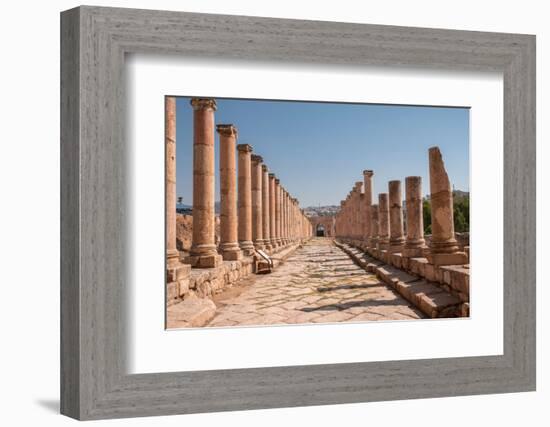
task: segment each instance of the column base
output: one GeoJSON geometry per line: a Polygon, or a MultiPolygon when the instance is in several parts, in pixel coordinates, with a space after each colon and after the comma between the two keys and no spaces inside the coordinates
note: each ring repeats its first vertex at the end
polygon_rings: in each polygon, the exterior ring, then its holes
{"type": "Polygon", "coordinates": [[[186,264],[179,263],[176,265],[167,265],[166,274],[166,279],[167,283],[179,281],[181,279],[185,279],[190,274],[191,270],[191,266],[186,264]]]}
{"type": "Polygon", "coordinates": [[[260,240],[256,240],[253,244],[255,249],[258,250],[262,250],[266,249],[265,241],[262,239],[260,240]]]}
{"type": "Polygon", "coordinates": [[[433,253],[427,254],[426,257],[429,263],[435,266],[448,265],[461,265],[468,264],[468,258],[465,252],[456,252],[454,253],[435,254],[433,253]]]}
{"type": "Polygon", "coordinates": [[[205,255],[190,255],[184,259],[184,263],[188,264],[192,267],[197,268],[215,268],[220,266],[223,262],[223,257],[218,254],[209,254],[205,255]]]}
{"type": "Polygon", "coordinates": [[[255,250],[252,241],[239,241],[239,246],[244,256],[253,256],[255,250]]]}
{"type": "Polygon", "coordinates": [[[424,253],[424,247],[410,248],[405,247],[402,252],[403,257],[412,258],[414,258],[423,257],[424,253]]]}
{"type": "Polygon", "coordinates": [[[236,249],[222,251],[222,256],[223,260],[228,261],[237,261],[241,260],[243,256],[242,251],[238,248],[236,249]]]}
{"type": "Polygon", "coordinates": [[[179,253],[179,251],[175,250],[168,250],[166,253],[166,264],[167,268],[171,267],[175,267],[180,264],[179,253]]]}
{"type": "Polygon", "coordinates": [[[392,253],[402,253],[402,252],[404,248],[405,240],[402,236],[401,238],[390,239],[388,252],[392,253]]]}
{"type": "Polygon", "coordinates": [[[377,246],[378,250],[387,250],[389,247],[389,241],[385,240],[379,240],[377,246]]]}

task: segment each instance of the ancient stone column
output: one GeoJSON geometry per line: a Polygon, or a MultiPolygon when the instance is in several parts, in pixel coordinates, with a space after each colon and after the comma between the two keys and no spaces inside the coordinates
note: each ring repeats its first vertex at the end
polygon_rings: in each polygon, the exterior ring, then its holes
{"type": "Polygon", "coordinates": [[[273,249],[275,249],[279,246],[277,241],[276,234],[276,193],[275,174],[271,173],[269,175],[269,204],[270,226],[270,242],[273,249]]]}
{"type": "Polygon", "coordinates": [[[378,249],[383,250],[387,250],[389,247],[389,234],[390,230],[389,223],[389,212],[388,193],[379,193],[379,203],[378,207],[379,213],[378,236],[378,249]]]}
{"type": "Polygon", "coordinates": [[[255,249],[263,249],[265,248],[263,236],[263,228],[262,221],[263,223],[262,204],[262,164],[263,160],[261,156],[257,155],[251,155],[252,167],[252,238],[255,249]]]}
{"type": "Polygon", "coordinates": [[[401,181],[397,180],[389,181],[389,192],[390,214],[390,244],[389,251],[392,253],[402,252],[403,246],[405,241],[404,234],[403,220],[402,201],[401,181]]]}
{"type": "Polygon", "coordinates": [[[283,233],[285,244],[288,244],[289,240],[288,235],[288,211],[289,197],[288,191],[284,190],[283,195],[283,202],[284,200],[283,207],[283,233]]]}
{"type": "Polygon", "coordinates": [[[365,209],[364,202],[364,197],[365,197],[364,193],[360,193],[359,196],[359,204],[358,208],[359,220],[359,227],[357,235],[357,241],[359,246],[361,247],[362,245],[364,233],[364,213],[365,209]]]}
{"type": "Polygon", "coordinates": [[[287,193],[286,189],[282,188],[282,192],[281,197],[282,195],[281,204],[281,237],[285,246],[287,243],[286,228],[287,222],[286,224],[287,218],[286,219],[287,199],[287,193]]]}
{"type": "Polygon", "coordinates": [[[216,252],[215,235],[215,213],[214,209],[215,199],[215,164],[214,141],[215,137],[214,124],[214,113],[216,106],[214,99],[194,98],[190,101],[193,108],[193,224],[192,243],[189,256],[184,261],[192,266],[200,268],[210,268],[219,266],[223,258],[216,252]]]}
{"type": "Polygon", "coordinates": [[[240,144],[237,146],[238,152],[238,233],[239,245],[244,255],[249,256],[254,255],[254,246],[252,240],[252,207],[251,174],[251,157],[252,147],[247,144],[240,144]]]}
{"type": "Polygon", "coordinates": [[[165,132],[166,174],[165,178],[166,182],[166,198],[165,202],[166,216],[166,264],[168,268],[173,267],[179,264],[179,254],[176,243],[176,98],[172,97],[165,97],[165,132]]]}
{"type": "Polygon", "coordinates": [[[364,216],[363,239],[366,244],[370,247],[371,229],[371,216],[370,211],[372,203],[372,184],[373,170],[363,170],[364,182],[364,216]]]}
{"type": "Polygon", "coordinates": [[[242,253],[239,247],[238,240],[237,194],[236,142],[237,138],[237,130],[232,124],[221,124],[217,126],[217,130],[220,135],[220,244],[219,248],[224,260],[238,260],[242,258],[242,253]]]}
{"type": "Polygon", "coordinates": [[[353,211],[354,215],[354,239],[358,244],[362,237],[363,232],[362,229],[363,225],[361,214],[362,210],[361,205],[363,202],[361,197],[362,193],[363,182],[358,180],[355,184],[354,192],[355,190],[353,211]]]}
{"type": "Polygon", "coordinates": [[[404,248],[402,254],[406,257],[421,257],[425,246],[423,217],[422,194],[421,177],[417,176],[410,176],[405,178],[406,186],[406,210],[407,236],[404,248]]]}
{"type": "Polygon", "coordinates": [[[269,216],[270,206],[269,175],[267,166],[264,164],[262,167],[262,230],[265,248],[268,250],[272,249],[271,241],[270,228],[270,214],[269,216]]]}
{"type": "Polygon", "coordinates": [[[372,204],[370,209],[371,217],[371,233],[370,242],[373,243],[369,246],[373,249],[376,249],[378,244],[379,226],[379,213],[378,204],[372,204]]]}
{"type": "Polygon", "coordinates": [[[281,213],[282,195],[280,183],[280,179],[275,179],[275,191],[276,195],[275,200],[275,222],[276,236],[277,246],[281,246],[284,244],[281,237],[281,213]]]}
{"type": "Polygon", "coordinates": [[[453,206],[453,198],[450,181],[446,172],[440,151],[438,147],[431,147],[429,153],[430,191],[432,239],[430,245],[430,252],[427,256],[428,261],[435,265],[448,265],[465,264],[468,262],[466,254],[460,251],[455,236],[454,229],[453,206]]]}

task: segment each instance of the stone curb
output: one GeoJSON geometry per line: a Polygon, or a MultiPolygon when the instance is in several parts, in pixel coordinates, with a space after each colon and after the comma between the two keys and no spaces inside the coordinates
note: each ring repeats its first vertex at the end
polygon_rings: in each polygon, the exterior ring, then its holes
{"type": "MultiPolygon", "coordinates": [[[[249,277],[253,274],[251,267],[252,261],[252,257],[248,257],[241,261],[237,261],[225,262],[221,267],[204,272],[191,271],[196,275],[199,280],[195,282],[194,287],[195,292],[189,297],[185,298],[181,301],[167,305],[167,327],[170,329],[188,327],[201,327],[208,323],[215,315],[217,307],[211,298],[212,293],[223,292],[224,288],[232,286],[240,280],[249,277]],[[202,287],[207,285],[211,287],[210,283],[222,278],[227,282],[221,288],[211,289],[209,291],[201,290],[202,287]],[[247,270],[233,280],[225,276],[232,271],[237,271],[245,268],[247,266],[247,270]]],[[[303,243],[295,243],[276,252],[272,257],[274,269],[286,260],[292,253],[303,245],[303,243]]]]}
{"type": "Polygon", "coordinates": [[[462,304],[459,298],[442,289],[433,283],[403,271],[374,258],[360,250],[346,244],[343,244],[334,240],[334,244],[342,250],[358,265],[370,273],[374,274],[385,283],[390,286],[408,301],[430,318],[464,317],[462,304]]]}

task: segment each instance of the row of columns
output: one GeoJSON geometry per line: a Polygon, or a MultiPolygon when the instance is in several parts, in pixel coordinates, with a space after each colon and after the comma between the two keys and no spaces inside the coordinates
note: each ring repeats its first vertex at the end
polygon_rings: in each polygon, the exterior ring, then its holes
{"type": "Polygon", "coordinates": [[[363,171],[363,181],[356,183],[341,205],[340,211],[336,216],[336,237],[352,240],[365,249],[374,249],[401,254],[406,257],[426,257],[431,264],[438,265],[466,264],[467,260],[466,254],[460,251],[454,234],[453,201],[451,185],[438,147],[431,147],[429,153],[430,197],[432,225],[432,235],[430,246],[427,247],[424,236],[422,188],[421,176],[410,176],[405,178],[405,186],[406,222],[404,218],[401,181],[393,180],[388,182],[388,192],[380,193],[375,201],[372,196],[374,171],[370,170],[363,171]]]}
{"type": "MultiPolygon", "coordinates": [[[[297,241],[311,237],[311,226],[297,199],[292,197],[274,174],[270,172],[262,157],[253,153],[253,147],[247,144],[237,144],[238,130],[233,124],[215,124],[216,103],[214,99],[204,98],[192,98],[191,103],[193,110],[193,225],[192,242],[189,255],[183,262],[193,267],[206,268],[216,267],[224,260],[238,260],[245,256],[253,256],[256,249],[271,252],[297,241]],[[219,166],[220,178],[220,245],[215,247],[215,155],[214,144],[216,130],[220,140],[219,166]]],[[[175,183],[176,169],[175,144],[175,98],[167,97],[166,102],[166,212],[167,224],[166,229],[167,265],[180,261],[176,247],[176,217],[175,213],[176,197],[175,183]]]]}

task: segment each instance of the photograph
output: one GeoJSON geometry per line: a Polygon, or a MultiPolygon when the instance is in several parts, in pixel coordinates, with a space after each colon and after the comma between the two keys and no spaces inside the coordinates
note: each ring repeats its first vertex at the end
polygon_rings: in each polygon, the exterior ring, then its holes
{"type": "Polygon", "coordinates": [[[470,317],[470,107],[462,106],[403,105],[187,96],[169,94],[164,97],[165,122],[166,302],[166,329],[249,327],[470,317]]]}

